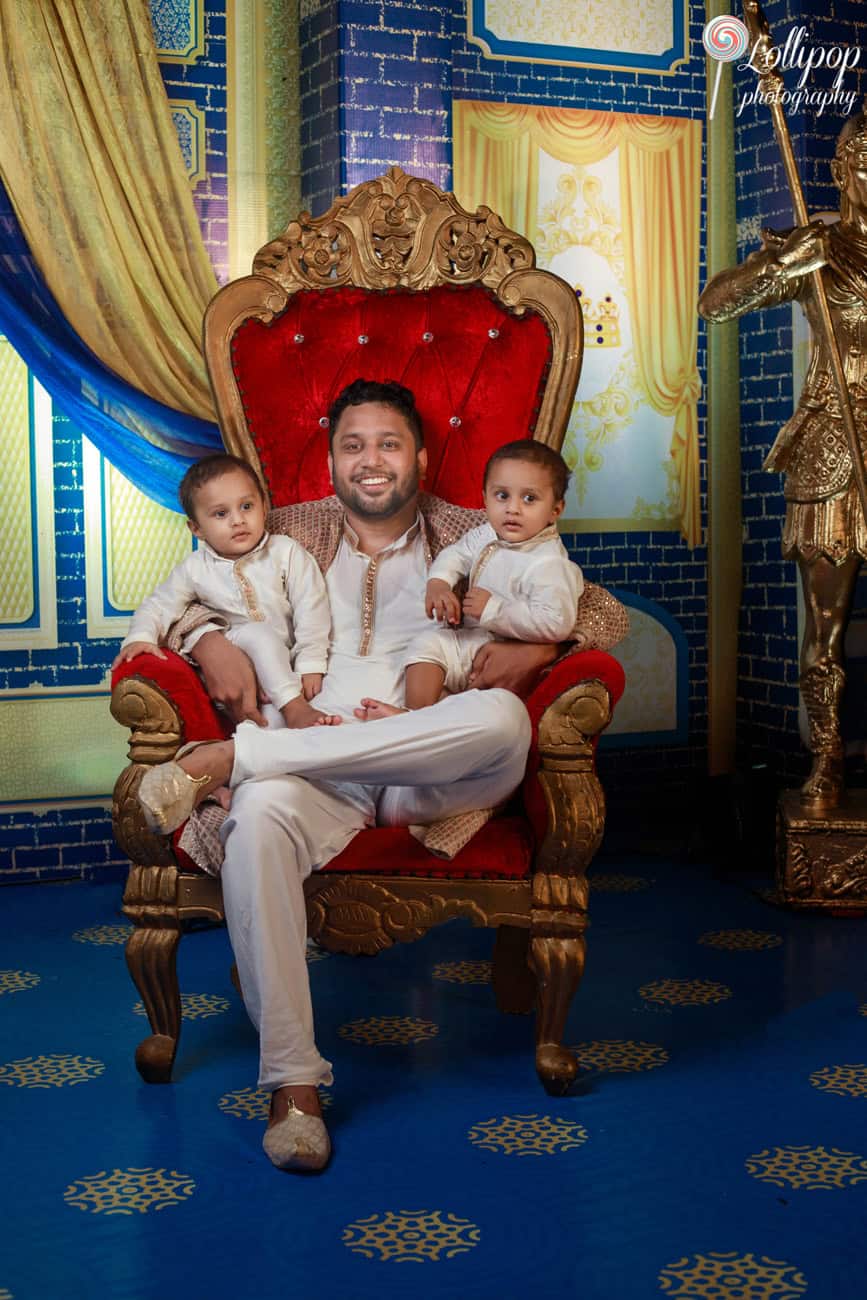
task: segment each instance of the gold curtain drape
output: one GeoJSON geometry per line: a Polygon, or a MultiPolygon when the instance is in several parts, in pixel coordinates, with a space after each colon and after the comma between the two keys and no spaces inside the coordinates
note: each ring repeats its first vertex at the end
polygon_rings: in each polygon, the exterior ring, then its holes
{"type": "Polygon", "coordinates": [[[636,359],[644,392],[654,409],[676,420],[670,450],[678,471],[680,531],[691,547],[701,540],[697,403],[701,388],[696,362],[701,170],[701,123],[690,119],[637,116],[585,110],[461,101],[454,103],[455,188],[462,203],[472,209],[483,202],[498,212],[509,225],[536,241],[538,151],[575,166],[596,163],[619,147],[621,198],[625,260],[636,359]]]}
{"type": "Polygon", "coordinates": [[[211,421],[215,416],[201,351],[201,317],[218,286],[202,238],[158,65],[147,0],[0,0],[0,172],[33,255],[69,323],[99,359],[131,385],[173,408],[211,421]]]}

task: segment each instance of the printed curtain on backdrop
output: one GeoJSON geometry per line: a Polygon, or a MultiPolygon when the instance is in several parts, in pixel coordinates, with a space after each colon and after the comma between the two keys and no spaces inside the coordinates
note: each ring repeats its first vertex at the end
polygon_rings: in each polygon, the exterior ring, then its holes
{"type": "Polygon", "coordinates": [[[691,547],[701,540],[697,403],[701,388],[696,359],[700,220],[701,124],[694,120],[458,100],[454,105],[455,188],[463,204],[471,209],[483,203],[495,210],[509,226],[537,241],[540,150],[555,159],[577,167],[597,163],[618,149],[622,221],[624,268],[633,326],[633,346],[642,392],[655,411],[674,418],[670,454],[676,468],[679,528],[691,547]]]}
{"type": "Polygon", "coordinates": [[[153,498],[176,509],[176,483],[190,460],[220,446],[200,344],[202,314],[218,286],[202,238],[156,57],[148,6],[135,0],[95,6],[83,0],[0,0],[0,110],[5,126],[0,136],[0,173],[14,212],[0,210],[0,326],[60,406],[117,467],[153,498]]]}

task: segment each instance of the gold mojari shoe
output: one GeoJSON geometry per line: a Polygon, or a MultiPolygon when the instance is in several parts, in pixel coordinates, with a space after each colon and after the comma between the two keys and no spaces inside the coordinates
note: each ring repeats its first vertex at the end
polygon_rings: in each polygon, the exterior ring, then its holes
{"type": "Polygon", "coordinates": [[[144,773],[138,789],[138,798],[147,825],[151,831],[165,835],[169,834],[186,821],[196,806],[199,791],[213,779],[208,773],[196,779],[189,775],[176,760],[203,744],[216,743],[209,741],[198,741],[186,744],[178,750],[174,759],[150,768],[144,773]]]}
{"type": "Polygon", "coordinates": [[[331,1152],[331,1144],[327,1129],[322,1119],[299,1110],[290,1097],[288,1116],[267,1129],[262,1144],[265,1152],[276,1167],[289,1171],[315,1171],[323,1169],[328,1163],[331,1152]]]}

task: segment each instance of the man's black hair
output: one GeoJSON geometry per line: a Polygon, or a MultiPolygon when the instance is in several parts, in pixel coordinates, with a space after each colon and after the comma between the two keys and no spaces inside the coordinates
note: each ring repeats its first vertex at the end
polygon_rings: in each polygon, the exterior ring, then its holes
{"type": "Polygon", "coordinates": [[[329,444],[333,440],[340,417],[347,408],[372,403],[383,405],[396,411],[403,417],[411,430],[418,450],[424,446],[422,424],[412,391],[394,380],[380,381],[359,378],[344,388],[331,405],[328,413],[329,425],[329,444]]]}

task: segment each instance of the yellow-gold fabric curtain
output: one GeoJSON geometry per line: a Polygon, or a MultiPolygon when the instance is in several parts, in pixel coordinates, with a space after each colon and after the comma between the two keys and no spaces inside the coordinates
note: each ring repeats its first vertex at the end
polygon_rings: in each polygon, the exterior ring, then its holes
{"type": "Polygon", "coordinates": [[[471,209],[483,203],[496,210],[509,225],[535,242],[539,151],[570,165],[591,165],[619,148],[621,199],[625,260],[636,357],[642,386],[649,402],[659,413],[675,416],[671,453],[677,467],[680,530],[691,547],[701,540],[697,403],[701,388],[696,362],[701,170],[701,125],[698,121],[559,108],[458,101],[453,105],[455,187],[461,202],[471,209]]]}
{"type": "Polygon", "coordinates": [[[0,0],[0,172],[33,255],[59,306],[80,337],[106,366],[150,397],[185,413],[213,421],[214,412],[201,351],[201,317],[218,286],[202,238],[158,65],[147,0],[0,0]]]}

